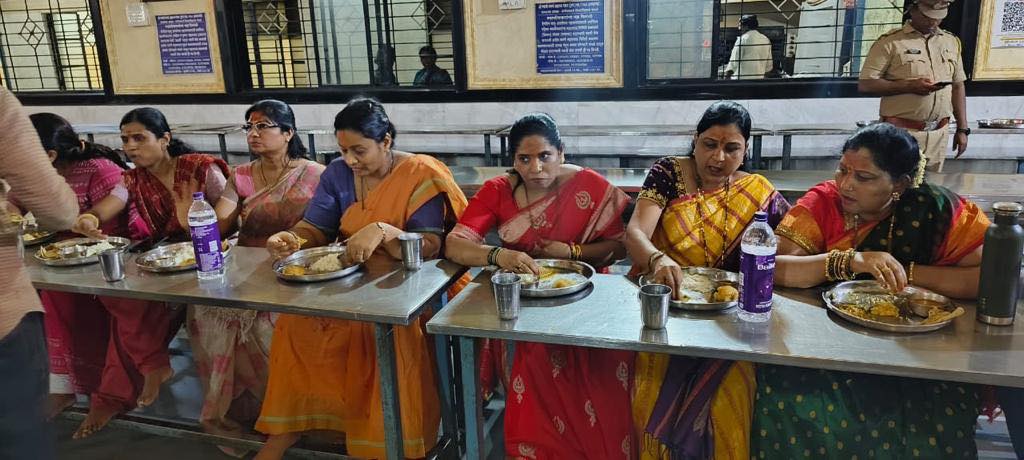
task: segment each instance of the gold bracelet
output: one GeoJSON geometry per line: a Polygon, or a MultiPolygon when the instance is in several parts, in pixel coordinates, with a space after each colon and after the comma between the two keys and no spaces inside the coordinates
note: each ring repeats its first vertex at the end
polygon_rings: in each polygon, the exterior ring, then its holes
{"type": "Polygon", "coordinates": [[[653,273],[653,268],[655,260],[665,255],[665,253],[661,251],[656,251],[649,256],[648,263],[648,273],[653,273]]]}

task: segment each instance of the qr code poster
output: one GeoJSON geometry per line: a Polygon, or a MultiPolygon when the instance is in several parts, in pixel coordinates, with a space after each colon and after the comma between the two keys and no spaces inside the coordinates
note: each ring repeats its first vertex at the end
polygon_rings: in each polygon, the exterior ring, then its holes
{"type": "Polygon", "coordinates": [[[996,3],[996,13],[993,25],[991,48],[1003,48],[1024,47],[1024,0],[998,0],[996,3]]]}

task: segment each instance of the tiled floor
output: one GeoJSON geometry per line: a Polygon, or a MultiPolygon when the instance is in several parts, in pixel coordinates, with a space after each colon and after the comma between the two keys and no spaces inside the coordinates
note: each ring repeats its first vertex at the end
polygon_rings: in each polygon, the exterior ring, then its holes
{"type": "MultiPolygon", "coordinates": [[[[231,459],[212,445],[199,441],[169,438],[136,432],[121,428],[108,428],[86,440],[72,440],[71,435],[78,423],[68,420],[58,420],[57,427],[59,458],[81,460],[226,460],[231,459]]],[[[177,373],[171,384],[165,388],[156,404],[141,413],[179,420],[196,420],[201,404],[201,387],[189,355],[187,342],[179,339],[173,345],[172,365],[177,373]]],[[[993,423],[980,421],[978,435],[979,459],[984,460],[1016,459],[1007,434],[1005,424],[1000,418],[993,423]]],[[[500,421],[495,424],[487,438],[488,446],[499,446],[503,444],[502,427],[500,421]]],[[[501,449],[490,448],[489,460],[499,460],[503,458],[501,449]]]]}

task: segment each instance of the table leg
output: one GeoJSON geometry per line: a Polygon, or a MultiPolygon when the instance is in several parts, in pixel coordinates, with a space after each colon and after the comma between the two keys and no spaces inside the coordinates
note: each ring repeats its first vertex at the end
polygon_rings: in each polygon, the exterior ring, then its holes
{"type": "Polygon", "coordinates": [[[781,170],[788,170],[792,167],[791,163],[792,145],[792,135],[784,135],[783,138],[782,161],[781,170]]]}
{"type": "Polygon", "coordinates": [[[315,143],[315,135],[312,133],[307,133],[307,139],[308,143],[307,148],[314,161],[318,161],[319,159],[316,152],[315,143]]]}
{"type": "Polygon", "coordinates": [[[753,138],[752,154],[751,159],[751,163],[750,168],[759,170],[763,169],[762,160],[762,135],[754,135],[753,138]]]}
{"type": "Polygon", "coordinates": [[[478,377],[479,351],[475,338],[461,337],[459,339],[463,402],[465,430],[465,457],[471,459],[485,459],[484,446],[483,419],[478,377]]]}
{"type": "Polygon", "coordinates": [[[490,166],[492,161],[491,138],[490,134],[484,134],[484,166],[490,166]]]}
{"type": "Polygon", "coordinates": [[[226,140],[226,133],[218,133],[218,139],[220,150],[222,160],[228,163],[228,156],[226,140]]]}
{"type": "Polygon", "coordinates": [[[504,161],[504,160],[508,153],[508,149],[507,142],[508,141],[507,136],[499,135],[500,145],[500,151],[499,166],[501,165],[500,162],[504,161]]]}
{"type": "Polygon", "coordinates": [[[384,429],[385,433],[386,456],[388,460],[396,460],[404,458],[404,447],[401,425],[396,364],[396,356],[392,325],[377,323],[375,327],[375,334],[376,350],[380,379],[384,429]]]}
{"type": "Polygon", "coordinates": [[[455,417],[454,386],[453,382],[450,337],[443,335],[434,335],[435,351],[438,368],[438,384],[441,408],[442,426],[442,433],[444,437],[457,443],[457,421],[455,417]]]}

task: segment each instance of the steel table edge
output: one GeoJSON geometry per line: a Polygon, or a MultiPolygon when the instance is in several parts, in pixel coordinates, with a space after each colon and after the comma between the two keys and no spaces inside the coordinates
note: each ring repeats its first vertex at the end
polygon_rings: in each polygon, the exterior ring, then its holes
{"type": "MultiPolygon", "coordinates": [[[[413,320],[419,317],[427,307],[430,302],[438,293],[447,291],[452,286],[468,272],[469,268],[444,259],[442,259],[442,262],[447,262],[456,266],[456,272],[441,288],[431,294],[416,308],[412,311],[406,323],[398,325],[407,325],[411,324],[413,320]]],[[[442,310],[446,305],[443,305],[438,311],[442,310]]]]}
{"type": "Polygon", "coordinates": [[[409,326],[422,311],[425,305],[429,302],[429,298],[425,301],[407,317],[403,317],[376,315],[372,313],[357,313],[319,310],[295,305],[284,305],[270,302],[226,300],[219,298],[179,294],[161,294],[143,291],[119,290],[108,288],[99,288],[56,283],[33,281],[33,288],[55,291],[163,302],[210,306],[238,309],[283,313],[307,316],[403,326],[409,326]]]}
{"type": "Polygon", "coordinates": [[[879,375],[923,379],[1024,388],[1024,377],[975,371],[949,371],[894,364],[876,364],[857,361],[840,361],[821,359],[810,356],[777,356],[756,350],[750,351],[726,350],[695,345],[676,345],[634,342],[629,340],[606,339],[590,340],[576,336],[529,332],[484,330],[473,328],[433,323],[436,318],[427,324],[427,333],[457,337],[484,338],[610,349],[657,353],[704,358],[749,361],[754,363],[879,375]]]}

